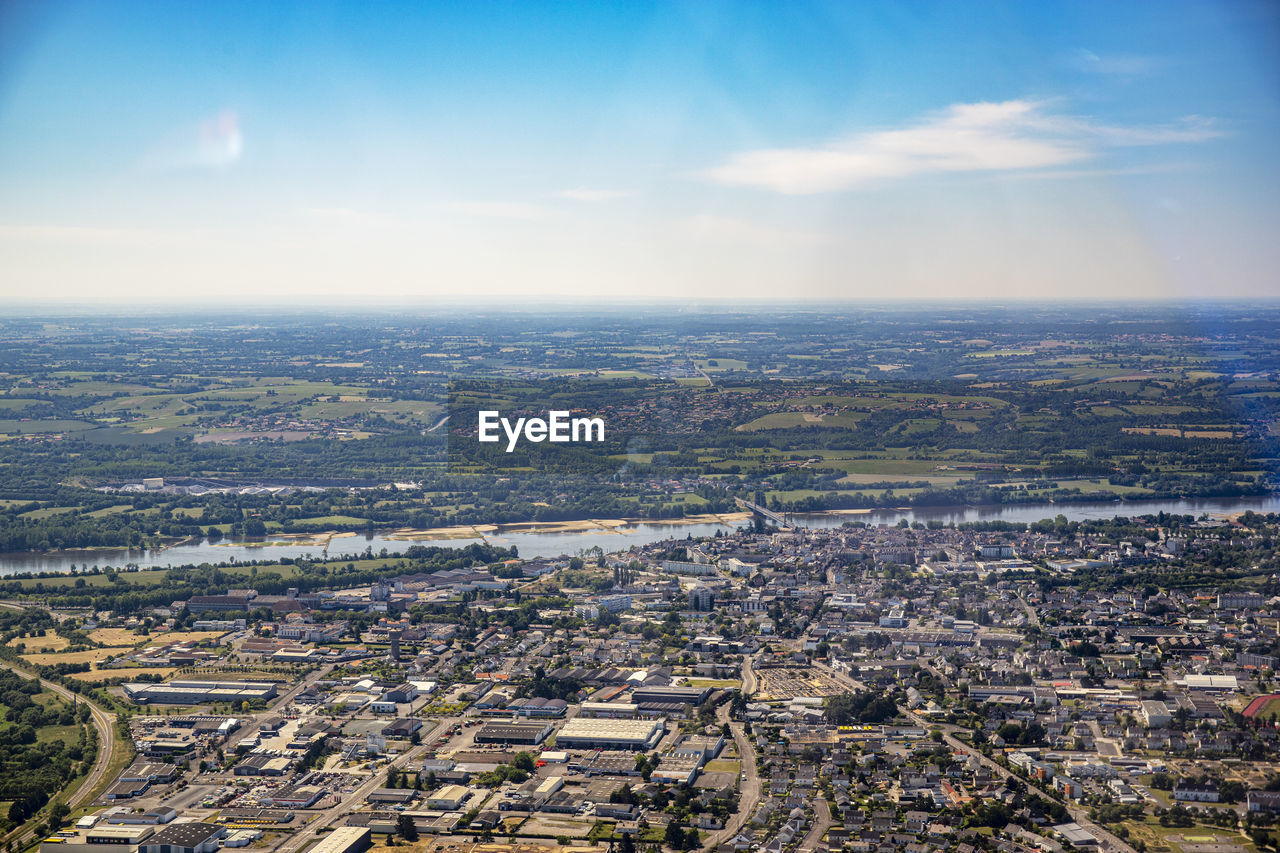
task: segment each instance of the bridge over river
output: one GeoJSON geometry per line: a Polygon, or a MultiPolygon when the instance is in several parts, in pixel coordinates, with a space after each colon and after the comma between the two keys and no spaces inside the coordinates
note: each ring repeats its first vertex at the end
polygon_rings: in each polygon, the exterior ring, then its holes
{"type": "Polygon", "coordinates": [[[780,514],[752,502],[741,499],[736,499],[737,505],[749,510],[757,516],[765,519],[784,529],[796,529],[801,526],[791,520],[790,514],[780,514]]]}

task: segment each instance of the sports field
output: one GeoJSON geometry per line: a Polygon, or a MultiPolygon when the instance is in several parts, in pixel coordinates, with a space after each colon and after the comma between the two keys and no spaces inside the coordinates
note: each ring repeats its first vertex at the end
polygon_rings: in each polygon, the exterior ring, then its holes
{"type": "Polygon", "coordinates": [[[1280,694],[1266,694],[1254,698],[1244,710],[1242,715],[1247,719],[1255,719],[1265,721],[1273,720],[1280,715],[1280,694]]]}

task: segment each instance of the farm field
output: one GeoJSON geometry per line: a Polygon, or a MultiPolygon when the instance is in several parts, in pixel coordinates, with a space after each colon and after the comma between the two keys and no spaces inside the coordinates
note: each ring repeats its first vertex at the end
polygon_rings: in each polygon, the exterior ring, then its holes
{"type": "Polygon", "coordinates": [[[224,631],[165,631],[163,632],[154,632],[149,637],[139,638],[149,640],[148,646],[166,645],[171,643],[212,641],[224,636],[224,631]]]}
{"type": "MultiPolygon", "coordinates": [[[[588,318],[569,336],[555,317],[528,317],[516,328],[457,318],[422,327],[389,317],[375,331],[314,318],[273,319],[264,338],[214,319],[160,327],[151,338],[111,316],[65,323],[48,339],[0,320],[0,353],[11,356],[12,367],[0,380],[0,475],[0,552],[86,549],[85,564],[107,565],[102,548],[155,548],[204,537],[261,543],[263,552],[291,536],[572,522],[593,519],[663,520],[736,511],[735,499],[763,494],[777,511],[1259,495],[1275,485],[1280,430],[1280,316],[1249,317],[1251,335],[1232,337],[1233,369],[1227,372],[1220,347],[1189,333],[1199,310],[1215,328],[1232,329],[1234,308],[1171,309],[1146,315],[1140,340],[1130,318],[1104,305],[1081,327],[1048,312],[972,307],[951,315],[895,309],[868,326],[849,313],[794,312],[707,316],[707,328],[689,329],[659,318],[624,327],[617,318],[588,318]],[[609,427],[604,442],[563,455],[548,443],[509,453],[472,440],[480,405],[544,413],[549,405],[599,414],[609,427]]],[[[113,583],[107,574],[86,573],[74,578],[21,579],[22,589],[68,587],[86,596],[113,583]]]]}
{"type": "Polygon", "coordinates": [[[132,646],[116,646],[99,648],[73,652],[67,651],[48,653],[24,654],[22,658],[31,663],[41,665],[52,665],[60,663],[76,664],[83,663],[98,663],[110,657],[114,657],[131,650],[132,646]]]}
{"type": "Polygon", "coordinates": [[[89,682],[96,682],[108,679],[136,679],[142,676],[168,678],[179,670],[175,667],[115,667],[103,668],[95,664],[93,669],[88,672],[71,673],[69,677],[78,681],[89,682]]]}
{"type": "Polygon", "coordinates": [[[129,628],[112,627],[108,628],[99,628],[92,630],[89,634],[90,639],[103,645],[120,647],[136,645],[146,638],[129,628]]]}
{"type": "Polygon", "coordinates": [[[5,645],[12,646],[22,645],[30,652],[56,652],[67,647],[70,643],[67,638],[50,633],[45,636],[27,637],[14,637],[5,645]]]}

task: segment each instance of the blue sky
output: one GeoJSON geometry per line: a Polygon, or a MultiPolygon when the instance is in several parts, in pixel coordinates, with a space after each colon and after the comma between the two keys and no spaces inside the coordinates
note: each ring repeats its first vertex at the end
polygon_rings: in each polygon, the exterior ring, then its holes
{"type": "Polygon", "coordinates": [[[99,3],[0,3],[0,296],[15,299],[286,302],[589,299],[1182,298],[1275,296],[1280,240],[1280,8],[1271,3],[456,3],[99,3]]]}

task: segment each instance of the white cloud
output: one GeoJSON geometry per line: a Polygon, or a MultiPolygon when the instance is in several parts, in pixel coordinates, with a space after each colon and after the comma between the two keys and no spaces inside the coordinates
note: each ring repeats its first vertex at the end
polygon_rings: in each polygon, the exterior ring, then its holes
{"type": "Polygon", "coordinates": [[[1046,101],[1016,100],[1012,101],[957,104],[905,128],[867,132],[823,146],[756,150],[733,155],[726,163],[702,172],[703,178],[724,185],[766,189],[785,194],[800,195],[855,189],[875,182],[923,174],[1039,170],[1068,166],[1092,159],[1106,147],[1198,142],[1222,135],[1210,120],[1193,116],[1170,126],[1122,127],[1099,124],[1086,118],[1050,113],[1046,101]]]}
{"type": "Polygon", "coordinates": [[[554,193],[557,197],[569,200],[583,202],[601,202],[615,200],[630,197],[633,193],[625,191],[607,189],[571,188],[554,193]]]}
{"type": "Polygon", "coordinates": [[[1225,135],[1213,119],[1192,115],[1183,118],[1180,122],[1173,124],[1137,127],[1101,126],[1082,126],[1081,130],[1090,133],[1100,144],[1110,146],[1140,146],[1203,142],[1225,135]]]}

